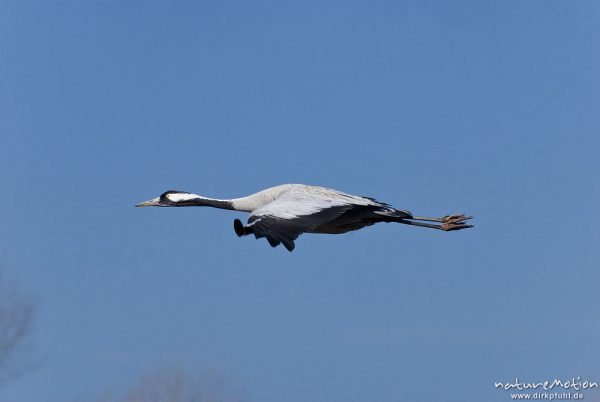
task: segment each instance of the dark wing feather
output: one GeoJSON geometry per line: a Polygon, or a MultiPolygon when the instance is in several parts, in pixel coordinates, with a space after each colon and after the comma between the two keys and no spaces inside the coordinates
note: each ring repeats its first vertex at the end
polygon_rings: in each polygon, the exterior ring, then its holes
{"type": "Polygon", "coordinates": [[[251,215],[247,221],[257,239],[259,238],[266,237],[271,246],[275,247],[281,243],[285,246],[288,251],[292,251],[295,246],[294,241],[300,234],[309,232],[326,223],[338,217],[347,211],[353,208],[353,204],[345,204],[347,205],[333,206],[311,214],[297,217],[292,219],[279,217],[267,214],[263,215],[251,215]]]}

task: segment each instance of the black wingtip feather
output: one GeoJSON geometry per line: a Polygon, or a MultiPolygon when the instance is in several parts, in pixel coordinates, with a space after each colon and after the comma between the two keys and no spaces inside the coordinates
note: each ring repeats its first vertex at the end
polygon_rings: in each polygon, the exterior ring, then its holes
{"type": "Polygon", "coordinates": [[[293,241],[289,240],[282,240],[282,242],[286,249],[290,252],[292,252],[293,251],[295,247],[295,243],[293,241]]]}
{"type": "Polygon", "coordinates": [[[269,243],[272,247],[277,247],[281,242],[278,240],[270,236],[267,236],[267,239],[269,243]]]}
{"type": "Polygon", "coordinates": [[[244,234],[244,228],[243,224],[239,219],[235,219],[234,222],[234,230],[236,234],[238,237],[242,237],[244,234]]]}

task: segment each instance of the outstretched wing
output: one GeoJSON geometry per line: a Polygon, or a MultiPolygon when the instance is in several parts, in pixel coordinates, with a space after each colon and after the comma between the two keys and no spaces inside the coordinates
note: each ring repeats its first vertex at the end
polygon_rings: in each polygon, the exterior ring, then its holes
{"type": "Polygon", "coordinates": [[[294,241],[300,234],[309,232],[341,215],[345,212],[359,205],[369,205],[372,201],[360,197],[348,196],[343,193],[338,193],[348,197],[338,197],[336,193],[313,191],[288,191],[272,202],[252,212],[248,220],[248,227],[251,228],[256,238],[266,237],[273,248],[281,243],[291,252],[295,246],[294,241]]]}

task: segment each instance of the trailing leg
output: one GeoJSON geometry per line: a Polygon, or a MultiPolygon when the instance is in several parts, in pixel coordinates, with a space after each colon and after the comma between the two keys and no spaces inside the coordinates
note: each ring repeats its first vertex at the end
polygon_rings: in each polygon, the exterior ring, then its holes
{"type": "Polygon", "coordinates": [[[414,216],[413,218],[406,218],[397,220],[398,223],[430,228],[446,231],[451,231],[464,229],[473,227],[473,225],[465,224],[466,220],[474,218],[460,213],[460,215],[448,215],[441,218],[434,218],[414,216]],[[439,222],[442,224],[435,224],[423,223],[426,222],[439,222]]]}

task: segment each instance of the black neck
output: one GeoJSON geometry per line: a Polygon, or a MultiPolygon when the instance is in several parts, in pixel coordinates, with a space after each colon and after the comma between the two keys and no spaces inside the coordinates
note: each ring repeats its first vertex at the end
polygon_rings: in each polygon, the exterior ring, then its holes
{"type": "Polygon", "coordinates": [[[225,209],[232,210],[234,209],[233,202],[226,200],[220,200],[204,198],[198,198],[196,199],[181,201],[173,204],[173,206],[179,207],[188,206],[207,206],[215,208],[225,209]]]}

